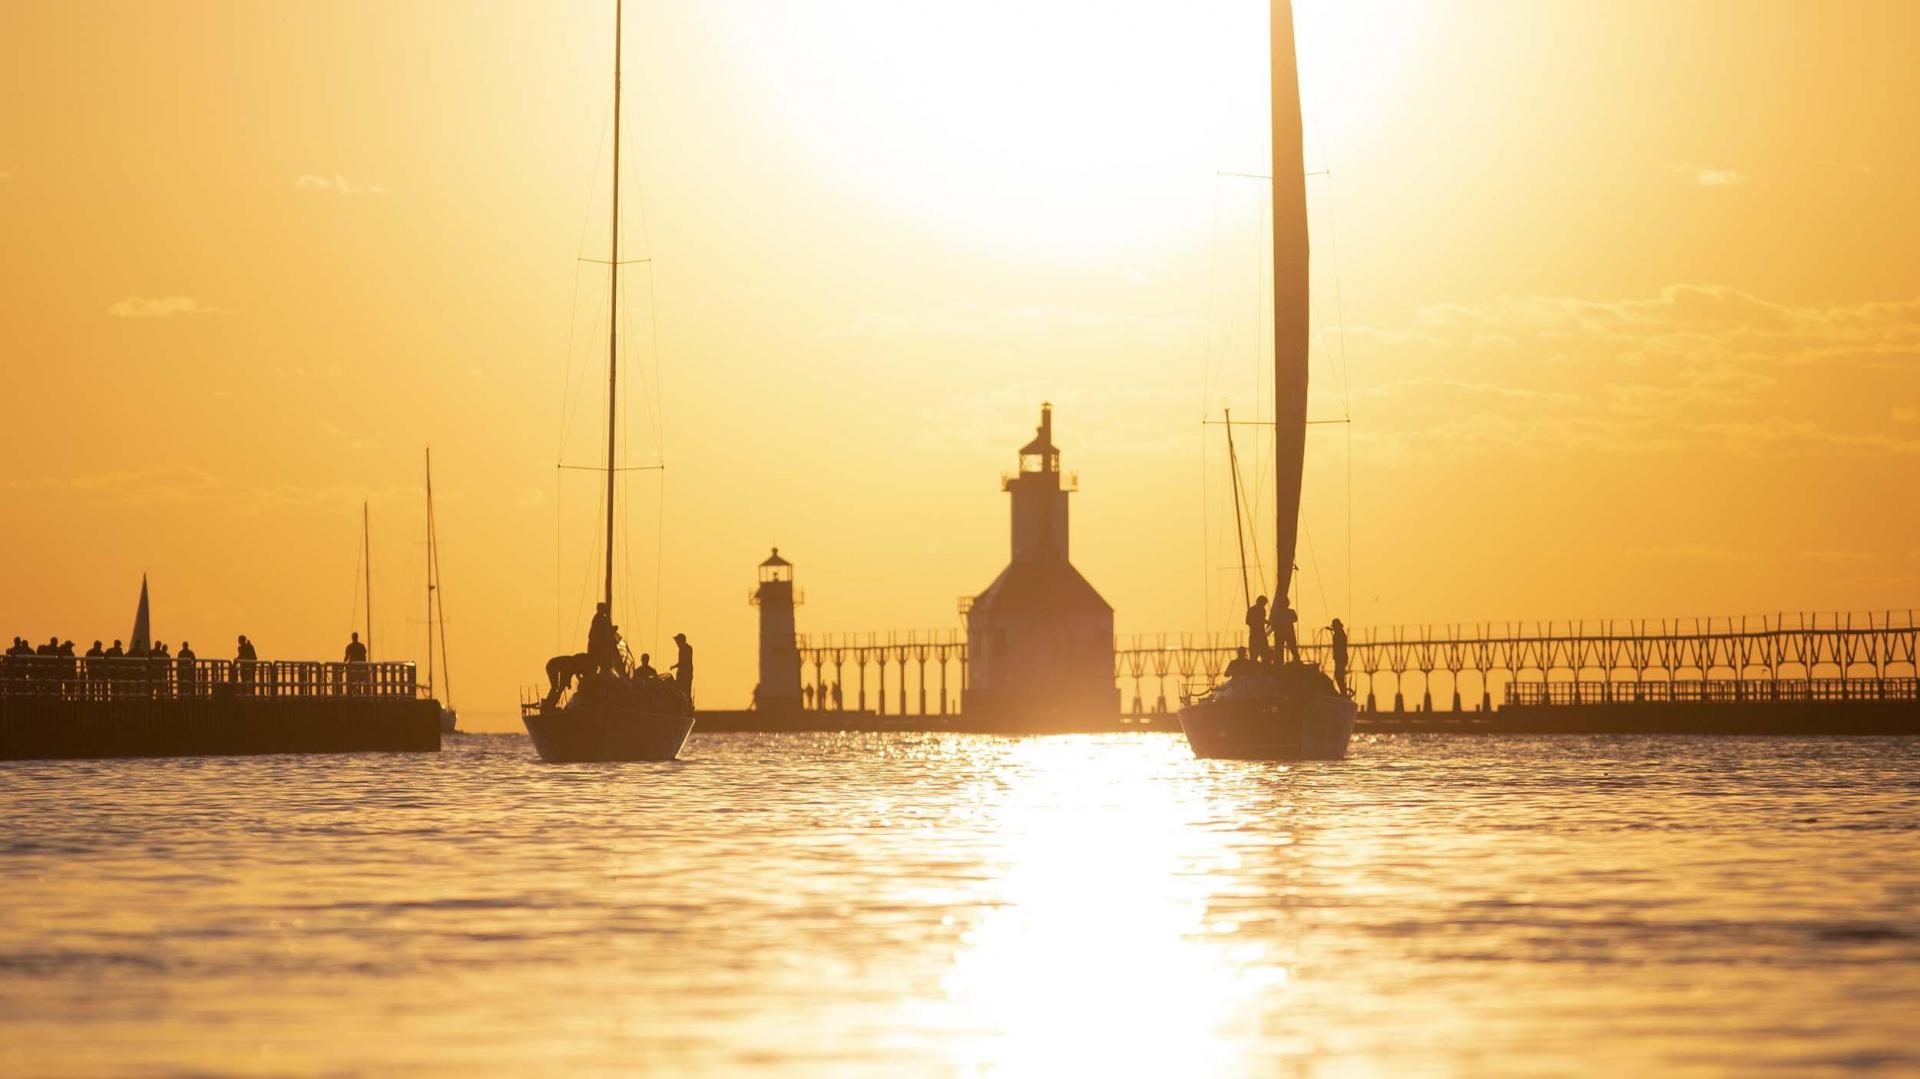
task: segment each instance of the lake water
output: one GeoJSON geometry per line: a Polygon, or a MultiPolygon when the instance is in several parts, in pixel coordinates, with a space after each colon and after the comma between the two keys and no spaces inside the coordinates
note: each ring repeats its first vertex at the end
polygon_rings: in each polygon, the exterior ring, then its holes
{"type": "Polygon", "coordinates": [[[1194,761],[1179,737],[695,736],[681,763],[544,767],[521,736],[456,736],[441,755],[0,764],[0,1072],[10,1075],[119,1073],[284,1074],[789,1070],[820,1073],[1327,1074],[1808,1071],[1920,1065],[1920,740],[1360,736],[1349,761],[1293,767],[1194,761]]]}

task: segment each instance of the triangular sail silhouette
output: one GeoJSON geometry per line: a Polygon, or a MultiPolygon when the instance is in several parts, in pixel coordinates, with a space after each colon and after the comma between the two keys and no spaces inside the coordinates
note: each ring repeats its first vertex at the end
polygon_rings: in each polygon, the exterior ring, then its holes
{"type": "Polygon", "coordinates": [[[141,589],[133,629],[130,636],[129,649],[137,654],[149,651],[151,649],[149,595],[146,575],[143,573],[141,589]]]}

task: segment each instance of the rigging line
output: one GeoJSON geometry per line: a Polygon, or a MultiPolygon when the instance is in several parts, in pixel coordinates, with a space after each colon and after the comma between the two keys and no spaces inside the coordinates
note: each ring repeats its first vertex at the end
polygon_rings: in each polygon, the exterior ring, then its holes
{"type": "Polygon", "coordinates": [[[360,544],[355,545],[356,562],[353,581],[353,592],[350,613],[348,622],[350,631],[358,623],[360,611],[360,590],[362,563],[362,548],[360,544]]]}
{"type": "Polygon", "coordinates": [[[1207,303],[1207,319],[1203,348],[1203,372],[1200,408],[1203,425],[1200,432],[1199,456],[1202,533],[1203,620],[1202,625],[1211,627],[1211,596],[1212,588],[1211,529],[1205,423],[1205,417],[1210,408],[1215,351],[1213,342],[1217,316],[1220,195],[1218,179],[1212,186],[1211,212],[1212,216],[1209,238],[1209,275],[1207,303]]]}
{"type": "Polygon", "coordinates": [[[1331,610],[1326,593],[1320,567],[1314,547],[1309,526],[1306,519],[1306,515],[1301,513],[1301,532],[1306,539],[1309,550],[1309,561],[1313,567],[1317,585],[1321,595],[1323,610],[1327,611],[1331,610]]]}
{"type": "MultiPolygon", "coordinates": [[[[564,455],[565,441],[572,410],[574,361],[577,336],[581,267],[577,260],[582,256],[595,202],[594,197],[599,175],[599,165],[603,162],[608,140],[603,137],[596,140],[596,155],[590,176],[588,197],[583,206],[580,234],[576,244],[575,280],[572,294],[568,327],[569,331],[563,391],[559,457],[564,455]]],[[[608,111],[602,108],[602,124],[596,126],[604,133],[609,129],[611,124],[608,111]]]]}
{"type": "Polygon", "coordinates": [[[657,495],[655,520],[657,524],[653,617],[653,628],[650,640],[657,646],[661,641],[661,624],[664,599],[662,594],[664,557],[664,517],[665,497],[664,488],[665,478],[663,474],[656,488],[657,495]]]}
{"type": "MultiPolygon", "coordinates": [[[[1276,270],[1265,254],[1271,250],[1271,231],[1273,227],[1270,201],[1263,200],[1260,209],[1261,227],[1255,231],[1254,261],[1258,268],[1254,274],[1256,289],[1256,325],[1268,331],[1256,334],[1255,365],[1255,414],[1260,415],[1264,410],[1262,395],[1267,388],[1267,377],[1278,378],[1273,366],[1277,361],[1271,350],[1277,346],[1273,338],[1274,314],[1266,304],[1273,295],[1272,275],[1276,270]]],[[[1268,462],[1274,463],[1276,444],[1261,443],[1257,454],[1254,478],[1255,499],[1250,505],[1249,517],[1257,537],[1257,522],[1261,517],[1258,496],[1266,490],[1265,476],[1268,462]]],[[[1277,410],[1278,385],[1272,385],[1274,406],[1277,410]]],[[[1276,513],[1278,495],[1276,474],[1276,513]]]]}
{"type": "MultiPolygon", "coordinates": [[[[1264,589],[1264,569],[1259,554],[1262,546],[1258,538],[1256,519],[1251,513],[1247,515],[1246,528],[1253,542],[1254,560],[1252,564],[1255,574],[1255,579],[1261,580],[1264,589]]],[[[1236,494],[1239,502],[1244,504],[1248,501],[1243,487],[1237,487],[1236,494]]],[[[1237,486],[1242,482],[1236,467],[1233,481],[1237,486]]],[[[1240,528],[1240,520],[1236,513],[1236,533],[1240,528]]],[[[1245,557],[1243,548],[1241,560],[1244,565],[1245,557]]]]}
{"type": "MultiPolygon", "coordinates": [[[[1351,364],[1347,346],[1346,323],[1344,313],[1343,282],[1338,251],[1337,199],[1330,172],[1324,183],[1327,205],[1329,261],[1333,276],[1339,354],[1343,413],[1348,421],[1345,437],[1345,448],[1347,576],[1347,614],[1352,618],[1355,571],[1353,560],[1353,522],[1354,500],[1353,467],[1353,434],[1351,424],[1351,364]]],[[[1327,155],[1323,142],[1322,155],[1327,155]]]]}

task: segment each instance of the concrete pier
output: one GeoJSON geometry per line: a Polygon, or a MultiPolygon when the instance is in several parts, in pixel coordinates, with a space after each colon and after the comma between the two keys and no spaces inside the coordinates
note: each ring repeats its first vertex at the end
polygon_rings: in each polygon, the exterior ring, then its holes
{"type": "Polygon", "coordinates": [[[124,659],[94,660],[36,656],[6,657],[0,664],[0,760],[369,752],[434,752],[440,748],[439,702],[420,695],[411,663],[341,664],[124,659]]]}

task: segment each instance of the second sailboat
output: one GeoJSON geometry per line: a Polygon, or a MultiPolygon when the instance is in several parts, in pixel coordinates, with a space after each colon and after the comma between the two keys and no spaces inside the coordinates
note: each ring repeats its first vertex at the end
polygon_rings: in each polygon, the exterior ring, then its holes
{"type": "Polygon", "coordinates": [[[612,620],[616,511],[616,426],[619,359],[618,312],[620,257],[620,137],[622,5],[615,0],[612,219],[609,265],[608,402],[606,449],[606,519],[604,586],[585,653],[557,656],[548,662],[549,690],[544,698],[523,705],[523,721],[541,759],[552,763],[674,760],[695,724],[691,699],[678,683],[635,668],[612,620]]]}

